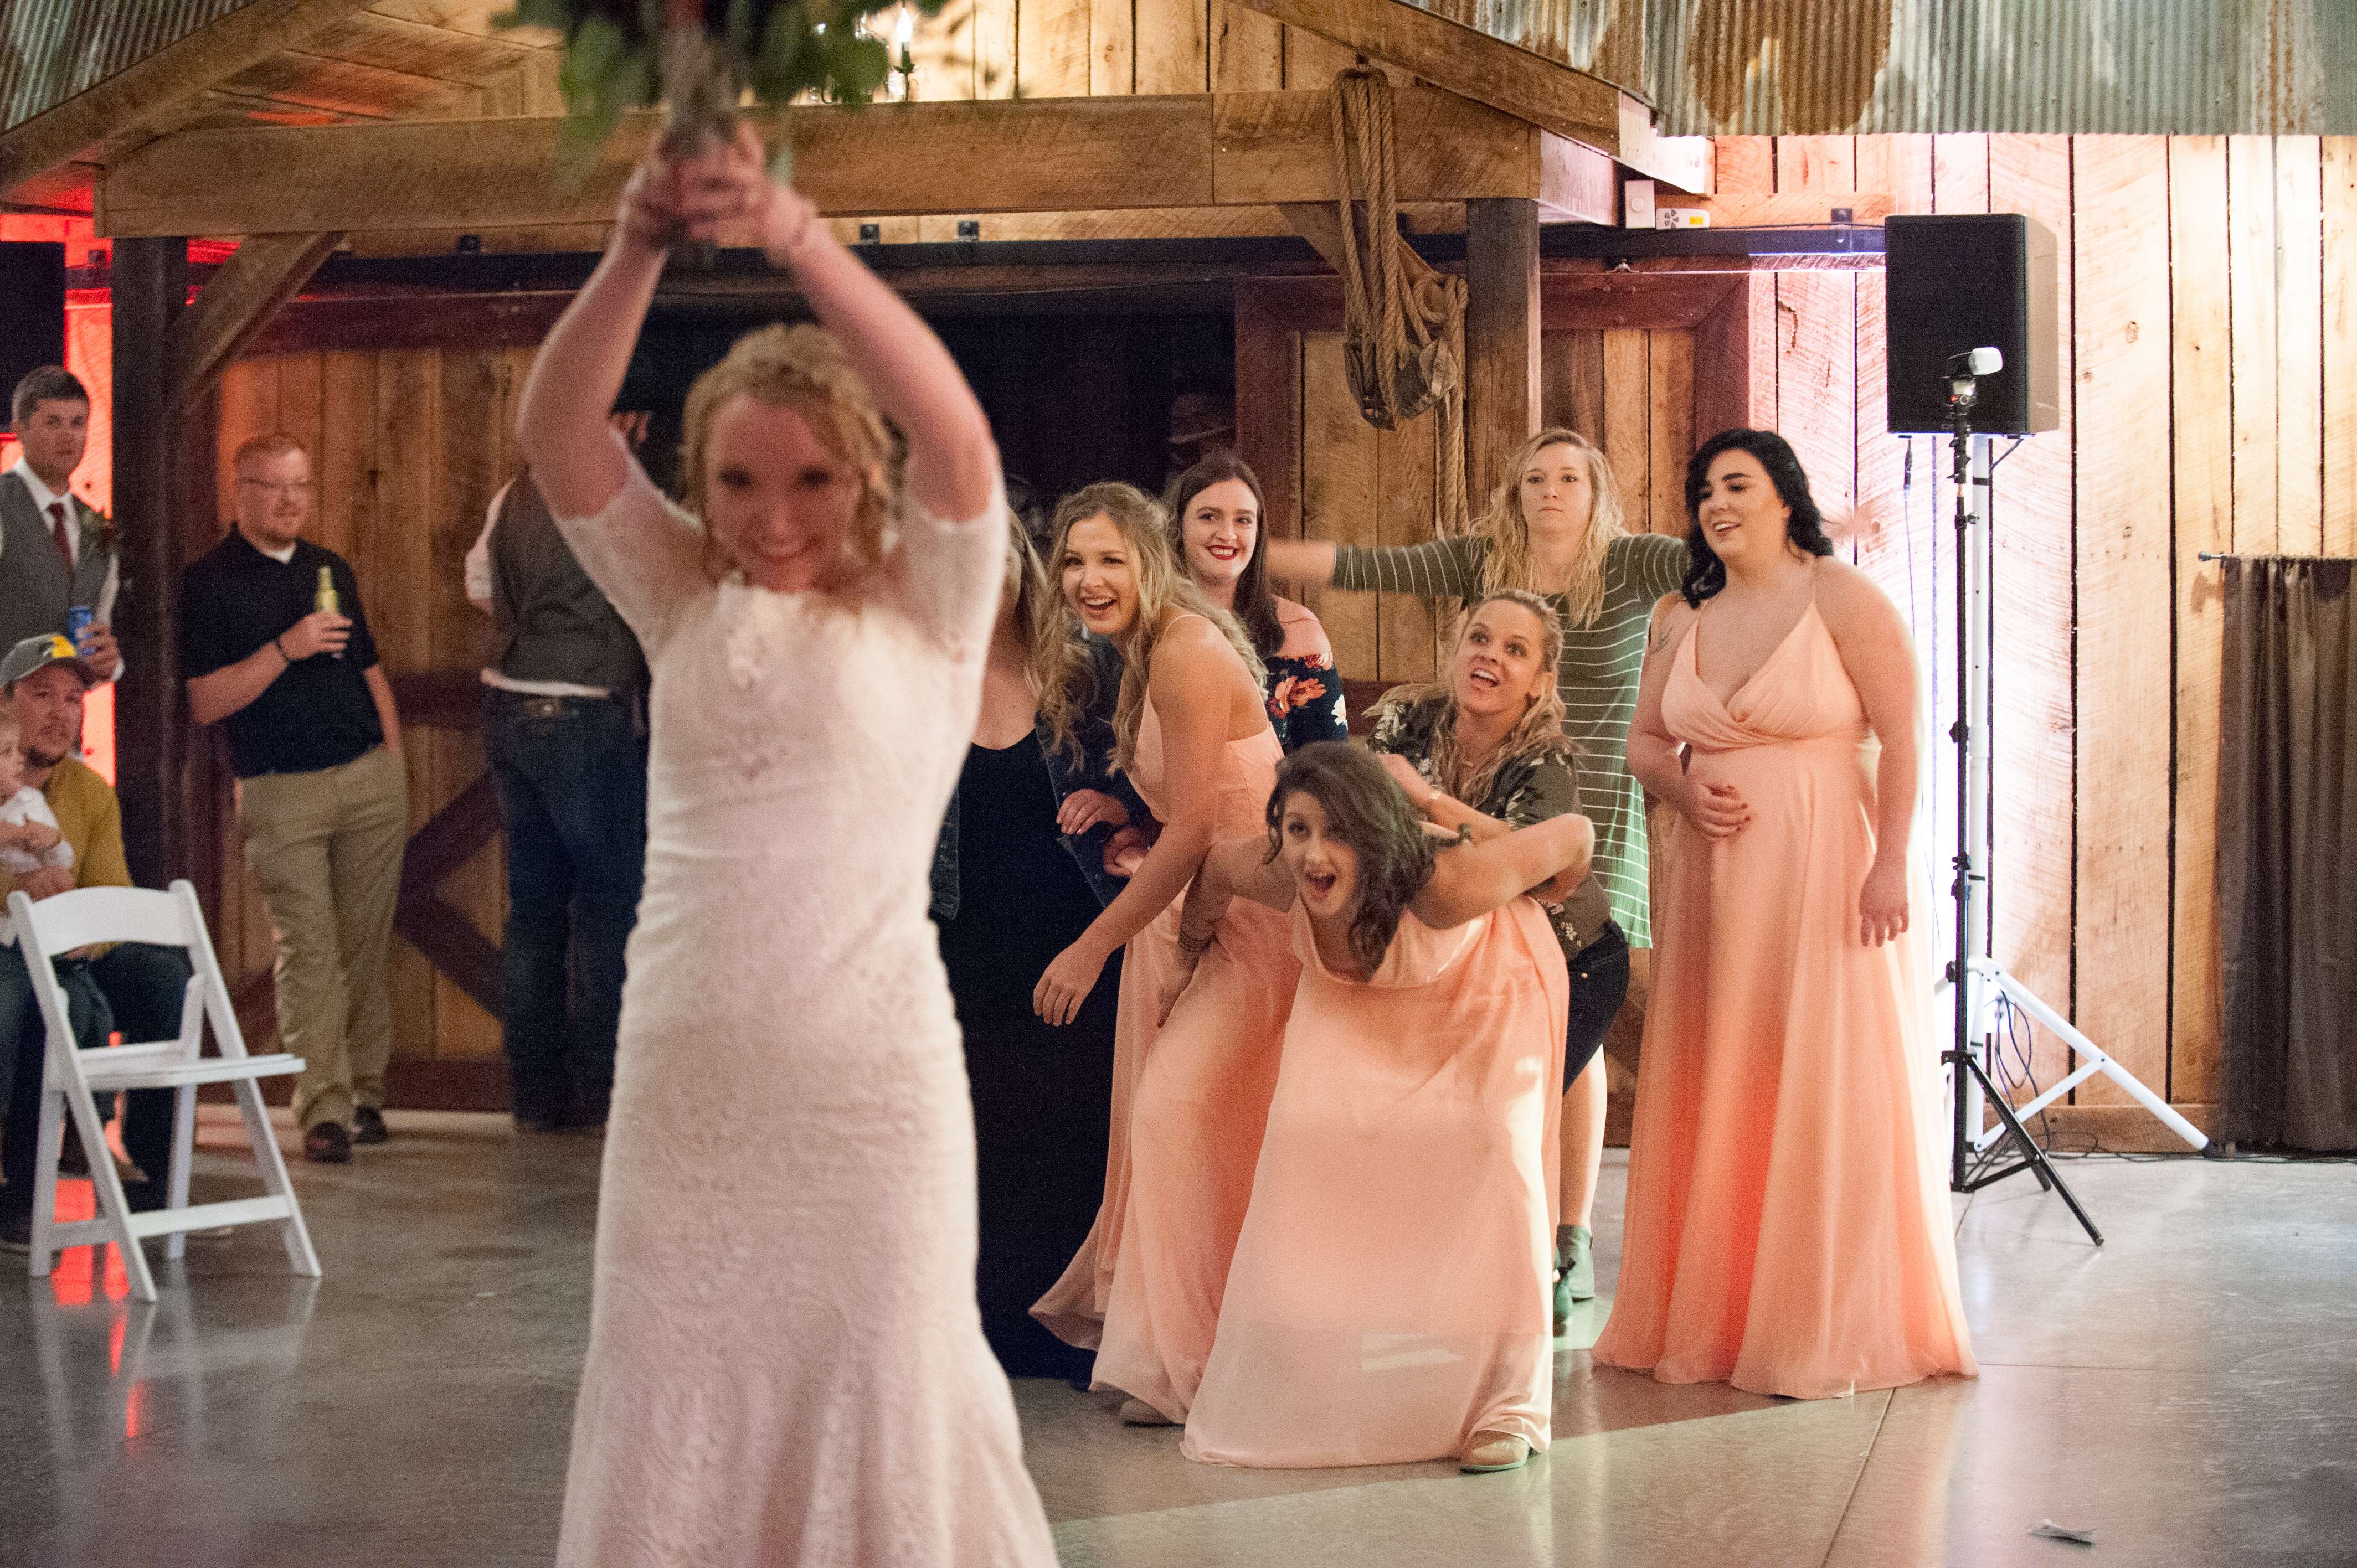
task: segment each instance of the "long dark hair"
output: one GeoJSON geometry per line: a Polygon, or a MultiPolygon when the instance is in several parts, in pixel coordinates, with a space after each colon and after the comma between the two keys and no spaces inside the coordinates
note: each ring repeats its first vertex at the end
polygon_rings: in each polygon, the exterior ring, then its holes
{"type": "Polygon", "coordinates": [[[1738,449],[1755,457],[1769,477],[1782,504],[1791,509],[1786,537],[1793,546],[1811,555],[1831,556],[1834,547],[1824,532],[1822,515],[1812,496],[1805,472],[1788,441],[1774,432],[1735,427],[1712,436],[1698,448],[1687,465],[1684,491],[1689,524],[1687,542],[1690,561],[1680,588],[1688,605],[1697,607],[1726,586],[1726,566],[1707,542],[1697,514],[1712,462],[1724,452],[1738,449]]]}
{"type": "Polygon", "coordinates": [[[1284,757],[1266,810],[1270,861],[1282,854],[1284,805],[1294,793],[1306,793],[1320,804],[1332,834],[1351,846],[1357,855],[1361,895],[1347,934],[1351,951],[1368,976],[1380,968],[1408,903],[1429,882],[1434,867],[1434,841],[1423,832],[1421,816],[1373,756],[1342,742],[1316,742],[1284,757]]]}
{"type": "Polygon", "coordinates": [[[1255,535],[1253,552],[1235,588],[1233,615],[1264,660],[1276,654],[1286,639],[1265,564],[1267,521],[1264,489],[1252,468],[1231,452],[1220,451],[1202,457],[1178,475],[1167,489],[1164,497],[1172,549],[1182,568],[1189,569],[1184,533],[1186,510],[1200,493],[1216,484],[1231,480],[1242,482],[1253,494],[1255,514],[1255,535]]]}

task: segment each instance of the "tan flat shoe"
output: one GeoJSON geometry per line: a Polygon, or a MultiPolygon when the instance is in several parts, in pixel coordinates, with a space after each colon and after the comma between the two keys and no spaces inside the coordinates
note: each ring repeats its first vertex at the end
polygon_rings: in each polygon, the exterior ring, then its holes
{"type": "Polygon", "coordinates": [[[1518,1436],[1484,1432],[1477,1434],[1462,1457],[1460,1467],[1462,1474],[1497,1473],[1520,1468],[1527,1463],[1531,1455],[1531,1447],[1525,1440],[1518,1436]]]}
{"type": "Polygon", "coordinates": [[[1131,1398],[1125,1401],[1119,1411],[1120,1418],[1125,1424],[1143,1427],[1166,1427],[1177,1424],[1157,1409],[1141,1400],[1131,1398]]]}

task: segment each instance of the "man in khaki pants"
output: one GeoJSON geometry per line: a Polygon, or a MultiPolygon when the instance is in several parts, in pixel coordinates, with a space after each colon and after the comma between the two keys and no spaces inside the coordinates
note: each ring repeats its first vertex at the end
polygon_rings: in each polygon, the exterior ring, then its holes
{"type": "Polygon", "coordinates": [[[236,452],[235,529],[184,575],[181,596],[183,671],[196,722],[226,725],[248,857],[268,904],[276,935],[276,1010],[282,1048],[307,1060],[294,1100],[308,1160],[347,1164],[352,1144],[385,1142],[383,1076],[393,1040],[386,964],[407,830],[407,795],[395,702],[379,661],[349,563],[301,535],[312,517],[315,488],[307,453],[289,436],[257,435],[236,452]],[[319,607],[323,576],[335,595],[335,608],[319,607]]]}

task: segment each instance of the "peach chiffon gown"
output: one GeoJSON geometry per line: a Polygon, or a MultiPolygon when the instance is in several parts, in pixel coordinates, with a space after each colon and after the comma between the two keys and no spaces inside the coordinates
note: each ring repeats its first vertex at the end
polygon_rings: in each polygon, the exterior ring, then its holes
{"type": "Polygon", "coordinates": [[[1876,741],[1830,632],[1813,604],[1758,671],[1724,703],[1696,674],[1695,629],[1674,652],[1662,699],[1666,729],[1691,746],[1694,775],[1738,787],[1755,818],[1730,839],[1714,844],[1679,817],[1662,839],[1656,953],[1633,1121],[1621,1276],[1595,1360],[1678,1383],[1723,1380],[1752,1392],[1813,1399],[1899,1386],[1941,1373],[1976,1373],[1961,1305],[1942,1149],[1932,1142],[1938,1047],[1925,1035],[1921,999],[1931,980],[1925,910],[1904,940],[1871,949],[1857,934],[1858,893],[1874,856],[1876,741]]]}
{"type": "MultiPolygon", "coordinates": [[[[1158,1032],[1153,1021],[1159,993],[1175,961],[1182,894],[1125,948],[1116,1024],[1112,1114],[1104,1198],[1089,1236],[1063,1275],[1032,1309],[1035,1317],[1067,1342],[1098,1350],[1093,1386],[1141,1399],[1174,1421],[1184,1421],[1211,1352],[1235,1238],[1243,1225],[1277,1070],[1286,1019],[1299,971],[1281,915],[1242,897],[1233,900],[1184,996],[1158,1032]]],[[[1272,730],[1224,745],[1217,773],[1215,840],[1265,834],[1265,808],[1282,751],[1272,730]]],[[[1130,779],[1157,817],[1166,816],[1163,737],[1150,698],[1144,707],[1130,779]]]]}
{"type": "Polygon", "coordinates": [[[1365,982],[1336,976],[1319,959],[1305,910],[1293,912],[1294,950],[1303,964],[1249,1210],[1235,1252],[1212,1354],[1188,1423],[1182,1452],[1203,1462],[1275,1468],[1392,1464],[1457,1456],[1480,1431],[1520,1435],[1536,1451],[1548,1446],[1553,1371],[1551,1298],[1558,1126],[1569,993],[1566,963],[1547,917],[1533,900],[1522,897],[1474,921],[1437,931],[1407,913],[1381,967],[1365,982]]]}

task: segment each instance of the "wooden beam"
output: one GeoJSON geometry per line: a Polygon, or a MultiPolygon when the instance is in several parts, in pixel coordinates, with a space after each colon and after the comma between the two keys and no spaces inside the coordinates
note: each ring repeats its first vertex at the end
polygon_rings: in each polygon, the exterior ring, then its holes
{"type": "Polygon", "coordinates": [[[181,818],[184,714],[178,660],[178,589],[181,561],[173,522],[173,476],[177,443],[166,353],[169,332],[186,297],[186,241],[175,237],[125,241],[114,248],[112,267],[113,518],[119,532],[123,583],[115,622],[126,665],[116,689],[118,752],[116,786],[130,873],[135,884],[158,888],[187,870],[181,818]]]}
{"type": "MultiPolygon", "coordinates": [[[[1323,91],[907,103],[855,110],[818,106],[752,115],[772,142],[791,145],[797,185],[830,217],[1257,206],[1335,199],[1329,110],[1323,91]]],[[[110,236],[489,229],[603,222],[657,127],[651,115],[628,118],[578,189],[560,188],[554,174],[561,117],[189,130],[153,141],[114,164],[98,188],[98,231],[110,236]]],[[[1592,218],[1601,159],[1507,115],[1434,88],[1404,89],[1396,97],[1398,196],[1403,202],[1448,202],[1474,197],[1541,199],[1570,216],[1592,218]]]]}
{"type": "Polygon", "coordinates": [[[1391,63],[1426,81],[1611,156],[1621,148],[1620,92],[1609,83],[1399,0],[1239,0],[1242,4],[1289,26],[1319,35],[1352,51],[1391,63]]]}
{"type": "Polygon", "coordinates": [[[101,145],[139,135],[143,127],[196,96],[307,37],[368,7],[372,0],[253,0],[0,135],[0,195],[101,145]]]}
{"type": "Polygon", "coordinates": [[[1299,538],[1302,528],[1302,353],[1298,329],[1266,304],[1254,285],[1239,282],[1234,290],[1234,407],[1239,455],[1253,467],[1265,492],[1265,525],[1275,538],[1299,538]]]}
{"type": "MultiPolygon", "coordinates": [[[[1509,115],[1448,91],[1415,86],[1395,91],[1394,110],[1398,199],[1402,203],[1491,197],[1573,199],[1598,166],[1609,171],[1609,163],[1509,115]]],[[[1219,204],[1337,202],[1328,90],[1321,88],[1280,92],[1214,94],[1212,184],[1219,204]]]]}
{"type": "Polygon", "coordinates": [[[340,242],[340,233],[260,235],[245,241],[174,322],[167,347],[168,398],[174,410],[188,406],[296,293],[340,242]]]}
{"type": "Polygon", "coordinates": [[[1620,145],[1616,152],[1618,161],[1633,172],[1674,188],[1674,191],[1705,197],[1715,188],[1716,160],[1713,138],[1702,135],[1665,136],[1658,132],[1652,109],[1626,91],[1620,94],[1620,145]]]}
{"type": "MultiPolygon", "coordinates": [[[[1773,277],[1766,273],[1661,271],[1608,273],[1597,270],[1543,271],[1539,274],[1540,316],[1544,330],[1693,328],[1736,295],[1746,295],[1753,280],[1772,295],[1773,277]]],[[[1254,277],[1249,285],[1255,298],[1296,331],[1341,331],[1344,323],[1340,278],[1329,274],[1254,277]]],[[[1774,385],[1771,359],[1768,384],[1774,385]]],[[[893,274],[897,285],[904,274],[893,274]]]]}
{"type": "Polygon", "coordinates": [[[1537,430],[1540,410],[1540,293],[1537,204],[1528,199],[1480,199],[1468,202],[1466,356],[1466,478],[1469,507],[1477,513],[1494,487],[1502,481],[1515,448],[1537,430]]]}

